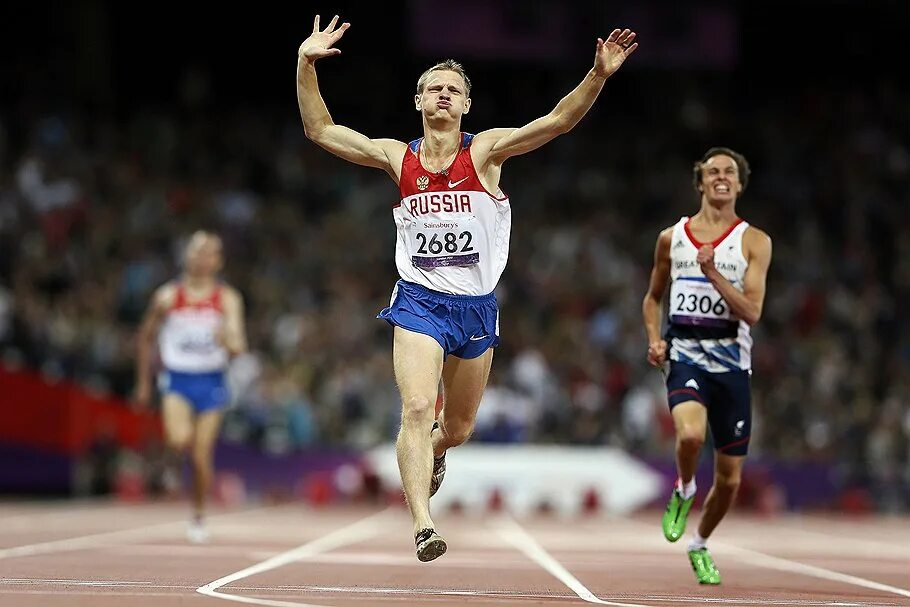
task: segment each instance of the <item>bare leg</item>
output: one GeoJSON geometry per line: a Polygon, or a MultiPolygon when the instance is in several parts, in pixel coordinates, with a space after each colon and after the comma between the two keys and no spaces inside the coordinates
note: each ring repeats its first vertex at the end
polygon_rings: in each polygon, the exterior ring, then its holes
{"type": "Polygon", "coordinates": [[[201,518],[204,514],[206,497],[210,488],[214,473],[213,458],[214,445],[218,435],[222,418],[222,409],[217,409],[204,412],[197,416],[195,437],[193,442],[192,459],[194,479],[193,504],[197,518],[201,518]]]}
{"type": "Polygon", "coordinates": [[[182,473],[184,458],[191,446],[193,434],[193,409],[189,402],[181,395],[174,393],[167,393],[163,395],[162,406],[162,414],[165,439],[168,448],[166,455],[167,466],[177,474],[178,478],[182,478],[182,473]]]}
{"type": "Polygon", "coordinates": [[[693,479],[697,468],[700,451],[704,441],[707,423],[707,410],[702,404],[696,401],[687,401],[674,406],[672,411],[676,432],[676,460],[679,477],[683,483],[687,483],[693,479]]]}
{"type": "Polygon", "coordinates": [[[398,462],[404,490],[413,519],[415,536],[420,530],[434,527],[429,511],[429,494],[432,470],[432,446],[430,434],[434,419],[435,409],[442,366],[443,350],[435,340],[428,336],[395,327],[393,356],[395,375],[402,398],[402,415],[401,426],[396,445],[398,462]]]}
{"type": "Polygon", "coordinates": [[[184,453],[190,448],[193,432],[193,409],[189,402],[182,396],[175,393],[168,393],[163,396],[162,409],[163,424],[166,442],[169,448],[179,452],[184,453]]]}
{"type": "Polygon", "coordinates": [[[443,454],[446,449],[462,444],[469,438],[473,430],[477,412],[488,379],[492,361],[493,349],[489,348],[483,355],[473,359],[463,359],[452,356],[448,357],[443,368],[444,402],[438,418],[439,428],[433,432],[433,454],[437,457],[443,454]]]}
{"type": "Polygon", "coordinates": [[[707,539],[728,511],[734,500],[740,484],[741,474],[745,456],[736,456],[726,455],[715,452],[715,468],[714,483],[706,499],[698,532],[701,537],[707,539]]]}

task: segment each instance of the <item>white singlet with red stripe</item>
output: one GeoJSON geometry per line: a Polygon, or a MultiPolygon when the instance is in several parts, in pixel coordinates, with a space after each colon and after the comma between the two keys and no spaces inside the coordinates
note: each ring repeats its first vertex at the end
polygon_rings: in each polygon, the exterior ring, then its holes
{"type": "Polygon", "coordinates": [[[216,286],[211,295],[199,301],[188,302],[184,285],[177,283],[173,306],[168,312],[159,336],[159,345],[162,362],[165,368],[172,371],[191,373],[205,373],[223,370],[227,367],[229,359],[228,352],[216,339],[217,332],[224,323],[224,315],[222,305],[222,286],[216,286]]]}
{"type": "Polygon", "coordinates": [[[470,146],[473,135],[461,133],[461,148],[450,166],[438,174],[424,169],[419,159],[421,139],[410,143],[404,157],[399,184],[400,200],[393,212],[397,228],[396,265],[402,279],[442,293],[475,296],[489,294],[494,290],[507,264],[511,225],[511,209],[508,198],[501,191],[495,196],[486,191],[481,183],[471,160],[470,146]]]}
{"type": "Polygon", "coordinates": [[[748,262],[743,253],[743,236],[750,225],[739,219],[723,234],[712,243],[701,243],[694,238],[688,227],[689,217],[682,217],[673,229],[670,253],[670,269],[671,285],[669,305],[669,325],[667,336],[670,348],[670,360],[697,366],[709,372],[718,373],[751,369],[752,339],[749,325],[734,315],[719,292],[704,275],[696,258],[699,248],[704,244],[712,244],[715,250],[714,263],[719,272],[739,291],[743,290],[748,262]]]}

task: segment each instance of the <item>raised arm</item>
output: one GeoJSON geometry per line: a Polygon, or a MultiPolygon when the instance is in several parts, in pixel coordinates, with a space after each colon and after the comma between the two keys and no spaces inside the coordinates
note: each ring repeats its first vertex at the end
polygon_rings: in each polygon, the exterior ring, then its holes
{"type": "Polygon", "coordinates": [[[661,337],[662,305],[663,297],[670,274],[670,247],[672,239],[672,228],[666,228],[659,236],[655,247],[654,262],[650,276],[649,287],[642,304],[643,319],[648,340],[648,361],[653,365],[658,366],[666,360],[666,343],[661,337]]]}
{"type": "Polygon", "coordinates": [[[507,158],[529,152],[543,145],[558,136],[571,130],[589,110],[598,96],[605,82],[637,48],[637,43],[633,42],[636,34],[628,29],[623,30],[615,29],[605,41],[598,37],[594,65],[578,86],[563,98],[550,113],[519,128],[494,129],[478,134],[471,146],[479,148],[474,162],[480,167],[488,164],[501,165],[507,158]]]}
{"type": "Polygon", "coordinates": [[[345,22],[336,28],[338,20],[337,14],[323,31],[319,29],[320,18],[317,14],[314,21],[313,33],[299,46],[297,68],[297,94],[299,110],[307,137],[331,153],[353,163],[383,169],[398,183],[400,167],[406,148],[406,143],[390,139],[371,139],[349,128],[335,124],[319,91],[314,61],[326,57],[337,55],[342,52],[333,46],[343,35],[351,24],[345,22]]]}

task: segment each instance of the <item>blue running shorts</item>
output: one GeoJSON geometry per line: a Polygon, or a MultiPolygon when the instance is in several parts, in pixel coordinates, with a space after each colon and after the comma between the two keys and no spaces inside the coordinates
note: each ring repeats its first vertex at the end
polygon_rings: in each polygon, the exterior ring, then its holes
{"type": "Polygon", "coordinates": [[[470,359],[481,356],[488,348],[499,346],[498,307],[494,292],[481,296],[453,295],[433,291],[415,283],[399,280],[393,290],[390,306],[382,310],[377,317],[385,320],[392,325],[433,337],[443,349],[445,357],[450,354],[463,359],[470,359]]]}
{"type": "Polygon", "coordinates": [[[201,373],[191,373],[166,370],[161,376],[160,390],[162,394],[172,393],[180,395],[188,401],[197,414],[227,406],[229,402],[229,394],[226,383],[225,373],[221,371],[201,373]]]}

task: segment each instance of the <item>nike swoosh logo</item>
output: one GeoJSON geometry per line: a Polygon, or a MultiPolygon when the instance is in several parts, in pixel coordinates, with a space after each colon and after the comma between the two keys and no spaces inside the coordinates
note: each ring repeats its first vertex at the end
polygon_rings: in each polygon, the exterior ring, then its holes
{"type": "Polygon", "coordinates": [[[455,187],[468,179],[468,177],[465,177],[453,183],[450,179],[448,182],[448,186],[450,189],[455,187]]]}
{"type": "Polygon", "coordinates": [[[477,341],[485,339],[489,336],[487,335],[476,337],[478,336],[471,336],[469,339],[472,341],[477,341]]]}

